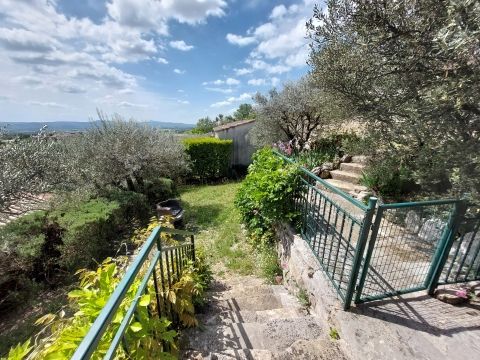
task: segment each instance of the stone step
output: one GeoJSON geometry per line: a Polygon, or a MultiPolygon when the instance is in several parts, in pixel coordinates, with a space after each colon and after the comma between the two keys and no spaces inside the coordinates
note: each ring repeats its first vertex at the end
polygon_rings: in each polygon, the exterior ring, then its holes
{"type": "Polygon", "coordinates": [[[369,189],[368,188],[362,185],[356,184],[351,184],[353,183],[334,179],[326,179],[327,182],[341,190],[348,193],[352,192],[356,192],[357,193],[362,191],[366,191],[369,189]]]}
{"type": "Polygon", "coordinates": [[[182,355],[182,359],[211,360],[229,360],[233,359],[246,360],[283,360],[300,359],[323,360],[344,360],[348,359],[339,347],[338,343],[327,339],[315,339],[313,340],[298,340],[285,350],[273,352],[269,350],[259,349],[230,349],[219,352],[215,352],[192,350],[187,352],[182,355]]]}
{"type": "Polygon", "coordinates": [[[235,311],[227,310],[216,313],[208,312],[210,313],[201,313],[197,314],[197,318],[202,326],[215,325],[224,325],[236,323],[255,323],[253,322],[262,323],[274,319],[288,319],[301,317],[307,315],[307,311],[300,306],[295,307],[291,307],[254,311],[249,310],[235,311]]]}
{"type": "Polygon", "coordinates": [[[308,340],[318,339],[325,334],[321,319],[310,315],[304,317],[285,319],[272,319],[263,323],[234,323],[227,325],[214,325],[191,329],[184,331],[184,336],[181,341],[183,344],[182,348],[186,350],[196,350],[214,352],[223,352],[227,350],[254,349],[274,351],[284,351],[299,339],[308,340]]]}
{"type": "Polygon", "coordinates": [[[354,184],[358,184],[360,180],[361,176],[360,174],[356,173],[339,170],[334,170],[330,172],[333,179],[352,183],[354,184]]]}
{"type": "Polygon", "coordinates": [[[285,307],[299,307],[298,300],[288,293],[281,293],[262,294],[242,295],[229,298],[210,299],[207,304],[207,311],[215,312],[222,311],[241,311],[243,310],[258,311],[274,309],[285,307]]]}
{"type": "Polygon", "coordinates": [[[250,294],[254,294],[255,296],[276,294],[277,295],[284,294],[288,294],[288,292],[283,285],[250,285],[236,284],[238,285],[231,286],[225,290],[217,290],[207,291],[204,295],[213,299],[225,299],[237,297],[241,297],[250,294]]]}
{"type": "Polygon", "coordinates": [[[214,352],[193,350],[185,352],[181,357],[182,359],[203,360],[230,360],[234,359],[245,360],[273,360],[274,358],[272,352],[268,350],[250,349],[232,349],[230,350],[225,350],[221,352],[214,352]]]}
{"type": "Polygon", "coordinates": [[[364,164],[368,163],[369,158],[366,156],[362,155],[352,156],[352,163],[359,163],[364,164]]]}
{"type": "Polygon", "coordinates": [[[365,169],[366,165],[359,163],[341,163],[340,166],[340,170],[354,173],[359,174],[361,175],[363,170],[365,169]]]}

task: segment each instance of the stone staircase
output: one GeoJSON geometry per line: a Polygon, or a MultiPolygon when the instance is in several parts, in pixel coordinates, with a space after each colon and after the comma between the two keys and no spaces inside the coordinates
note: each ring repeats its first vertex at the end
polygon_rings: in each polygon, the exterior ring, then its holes
{"type": "Polygon", "coordinates": [[[342,162],[340,165],[340,169],[331,171],[330,173],[332,177],[331,179],[326,179],[327,182],[357,198],[361,199],[365,196],[368,190],[366,186],[360,185],[360,180],[362,176],[362,172],[366,166],[367,158],[364,156],[353,156],[351,162],[342,162]]]}
{"type": "Polygon", "coordinates": [[[265,285],[261,279],[251,277],[237,277],[216,284],[208,295],[208,304],[198,316],[200,326],[183,332],[180,344],[183,359],[256,359],[260,360],[301,359],[346,359],[335,341],[330,339],[328,326],[322,323],[319,317],[309,314],[308,310],[301,305],[295,296],[291,295],[282,285],[265,285]]]}

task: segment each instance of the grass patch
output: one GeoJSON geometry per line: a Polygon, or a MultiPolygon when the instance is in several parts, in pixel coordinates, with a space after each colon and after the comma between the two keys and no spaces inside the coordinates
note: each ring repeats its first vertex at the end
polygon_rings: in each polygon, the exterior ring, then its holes
{"type": "Polygon", "coordinates": [[[185,211],[185,222],[187,229],[196,232],[196,245],[203,248],[207,257],[210,261],[217,274],[228,271],[243,275],[257,274],[255,251],[248,242],[242,229],[240,214],[234,205],[235,195],[241,184],[236,182],[217,185],[185,186],[180,188],[181,197],[185,211]]]}

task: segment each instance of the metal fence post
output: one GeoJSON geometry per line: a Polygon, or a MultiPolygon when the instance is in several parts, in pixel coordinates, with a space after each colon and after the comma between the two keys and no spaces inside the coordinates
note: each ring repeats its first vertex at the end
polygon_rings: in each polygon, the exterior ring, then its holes
{"type": "Polygon", "coordinates": [[[194,235],[191,235],[190,238],[192,246],[192,260],[194,264],[196,259],[195,250],[195,244],[194,235]]]}
{"type": "Polygon", "coordinates": [[[354,301],[356,304],[360,302],[363,288],[368,274],[368,271],[375,244],[378,233],[383,215],[383,207],[379,206],[376,214],[375,223],[374,221],[371,237],[368,246],[363,267],[356,292],[354,301]]]}
{"type": "Polygon", "coordinates": [[[364,251],[368,238],[377,201],[377,197],[370,197],[369,200],[363,223],[355,251],[349,282],[346,293],[345,297],[344,306],[344,310],[348,310],[350,307],[359,273],[362,261],[364,251]]]}
{"type": "Polygon", "coordinates": [[[439,280],[457,233],[459,225],[463,216],[464,216],[467,208],[467,204],[465,200],[461,200],[455,203],[454,210],[450,218],[446,229],[442,238],[439,243],[437,252],[435,253],[431,268],[426,281],[427,290],[429,295],[433,295],[435,290],[438,285],[439,280]]]}

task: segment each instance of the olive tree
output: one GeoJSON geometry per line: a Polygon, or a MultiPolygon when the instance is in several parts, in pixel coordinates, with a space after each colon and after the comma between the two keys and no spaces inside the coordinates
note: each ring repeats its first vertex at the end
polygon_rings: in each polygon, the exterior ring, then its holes
{"type": "Polygon", "coordinates": [[[376,139],[377,146],[372,148],[377,158],[386,157],[403,161],[413,172],[416,179],[426,190],[444,192],[450,188],[456,193],[478,193],[480,188],[480,67],[480,2],[473,0],[420,0],[416,1],[352,0],[328,0],[326,9],[315,8],[313,17],[309,23],[312,45],[310,63],[313,67],[312,76],[318,86],[335,97],[342,99],[355,114],[365,121],[369,134],[376,139]]]}
{"type": "Polygon", "coordinates": [[[304,77],[297,81],[286,83],[281,91],[272,89],[267,96],[257,93],[254,98],[255,102],[256,122],[252,131],[252,140],[258,146],[270,145],[278,141],[291,141],[297,150],[302,150],[317,135],[336,120],[340,119],[341,110],[340,106],[333,106],[336,101],[330,97],[311,81],[311,77],[304,77]]]}
{"type": "Polygon", "coordinates": [[[117,114],[110,118],[99,112],[100,122],[84,133],[69,139],[69,155],[75,168],[73,181],[82,184],[89,183],[100,189],[110,185],[127,189],[133,191],[141,190],[144,184],[144,180],[160,177],[165,177],[176,179],[186,171],[188,160],[183,147],[177,136],[172,133],[157,129],[133,120],[125,120],[117,114]]]}
{"type": "MultiPolygon", "coordinates": [[[[68,169],[62,161],[64,152],[61,144],[49,137],[44,127],[39,133],[33,136],[24,139],[14,137],[8,140],[0,140],[0,213],[8,215],[11,211],[10,206],[15,204],[20,200],[36,201],[39,194],[50,191],[54,188],[60,186],[64,181],[68,169]]],[[[17,213],[22,209],[16,209],[12,212],[17,213]]]]}

